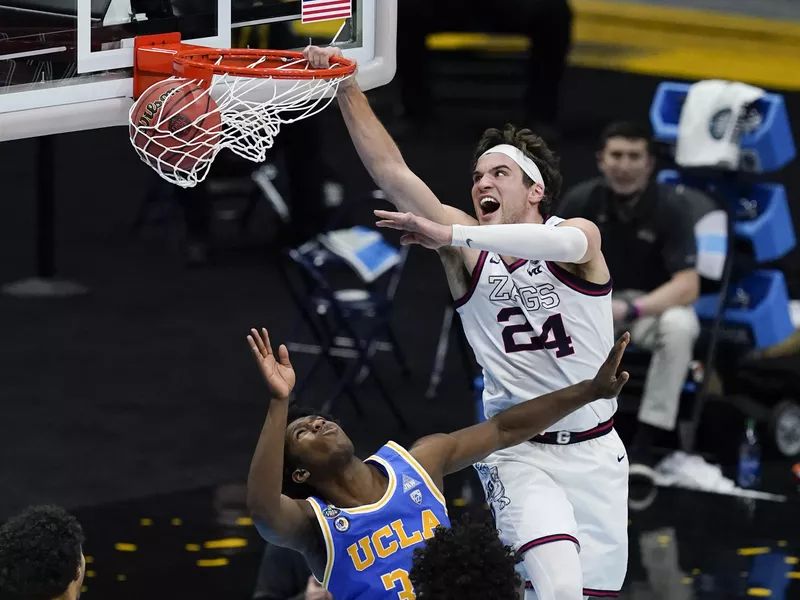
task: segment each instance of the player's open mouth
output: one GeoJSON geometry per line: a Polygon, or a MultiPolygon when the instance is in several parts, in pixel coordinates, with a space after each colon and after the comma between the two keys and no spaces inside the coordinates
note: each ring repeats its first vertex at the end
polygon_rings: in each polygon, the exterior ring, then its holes
{"type": "Polygon", "coordinates": [[[327,423],[322,427],[320,432],[322,435],[335,434],[336,432],[336,425],[332,423],[327,423]]]}
{"type": "Polygon", "coordinates": [[[480,198],[479,203],[480,208],[481,212],[481,216],[485,217],[497,211],[500,207],[499,201],[494,198],[490,196],[485,196],[480,198]]]}

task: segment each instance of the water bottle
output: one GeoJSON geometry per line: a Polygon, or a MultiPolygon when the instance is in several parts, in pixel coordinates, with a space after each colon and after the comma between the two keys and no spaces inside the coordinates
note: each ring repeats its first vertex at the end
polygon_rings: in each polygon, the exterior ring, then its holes
{"type": "Polygon", "coordinates": [[[759,481],[760,473],[761,450],[760,445],[756,436],[754,419],[748,419],[745,433],[739,449],[739,457],[737,483],[740,488],[751,488],[756,487],[759,481]]]}

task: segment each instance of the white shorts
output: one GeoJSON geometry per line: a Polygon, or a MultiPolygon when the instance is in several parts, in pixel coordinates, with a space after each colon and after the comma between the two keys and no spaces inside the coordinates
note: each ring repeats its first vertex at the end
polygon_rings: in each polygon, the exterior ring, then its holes
{"type": "MultiPolygon", "coordinates": [[[[531,548],[566,539],[578,545],[583,578],[584,595],[592,597],[614,597],[618,595],[626,575],[628,555],[628,459],[626,449],[610,423],[607,434],[569,445],[569,435],[548,434],[562,444],[528,442],[494,453],[483,462],[475,465],[494,516],[502,541],[523,553],[531,548]]],[[[527,577],[521,564],[521,574],[527,577]]]]}

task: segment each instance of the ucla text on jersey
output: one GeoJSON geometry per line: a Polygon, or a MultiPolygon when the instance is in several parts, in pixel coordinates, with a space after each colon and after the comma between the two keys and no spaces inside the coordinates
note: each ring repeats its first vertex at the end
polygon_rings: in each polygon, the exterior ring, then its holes
{"type": "Polygon", "coordinates": [[[377,453],[365,460],[381,469],[390,480],[384,497],[374,504],[346,509],[328,505],[314,496],[308,499],[314,509],[325,540],[327,559],[322,585],[329,590],[336,600],[412,600],[415,596],[408,576],[411,566],[414,548],[432,536],[437,525],[449,526],[445,500],[427,473],[405,449],[393,442],[388,442],[377,453]]]}

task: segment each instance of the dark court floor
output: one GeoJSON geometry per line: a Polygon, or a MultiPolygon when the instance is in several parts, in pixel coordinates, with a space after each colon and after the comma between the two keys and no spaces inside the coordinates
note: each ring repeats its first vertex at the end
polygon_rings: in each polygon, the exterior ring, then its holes
{"type": "MultiPolygon", "coordinates": [[[[86,580],[86,600],[250,598],[262,547],[243,510],[242,487],[266,407],[266,398],[244,338],[250,327],[270,327],[275,341],[288,341],[297,312],[278,275],[270,235],[275,219],[263,205],[244,234],[223,220],[216,224],[215,263],[201,270],[183,267],[176,222],[149,224],[137,238],[129,228],[154,175],[133,155],[124,128],[60,136],[56,141],[57,247],[59,275],[88,286],[90,294],[63,300],[23,300],[0,295],[0,520],[31,503],[57,502],[73,511],[85,526],[91,573],[86,580]]],[[[749,505],[734,498],[662,489],[648,508],[631,514],[631,560],[624,598],[644,599],[800,597],[796,556],[800,556],[800,499],[787,462],[766,449],[764,490],[788,495],[787,503],[758,502],[749,505]]],[[[473,399],[456,352],[449,355],[439,396],[431,401],[423,398],[448,292],[434,254],[415,248],[400,284],[394,316],[401,343],[409,357],[414,378],[407,382],[389,358],[380,358],[377,365],[415,433],[403,434],[371,386],[361,389],[367,417],[359,419],[346,399],[335,410],[365,455],[390,438],[407,445],[414,437],[471,424],[473,399]]],[[[448,108],[428,129],[405,131],[397,137],[409,163],[446,203],[467,207],[469,179],[465,177],[473,143],[485,126],[511,120],[523,91],[512,86],[475,85],[463,70],[448,82],[448,108]]],[[[646,118],[658,79],[575,67],[569,71],[565,87],[561,152],[565,180],[572,183],[594,174],[595,138],[604,124],[613,118],[646,118]]],[[[0,281],[7,283],[31,276],[34,269],[34,140],[0,144],[0,177],[3,201],[0,222],[0,281]]],[[[326,131],[325,149],[350,198],[364,197],[372,188],[333,109],[321,117],[326,131]]],[[[733,464],[743,419],[730,408],[714,407],[701,430],[701,451],[727,467],[733,464]]],[[[322,371],[310,386],[304,402],[319,404],[332,384],[331,373],[322,371]]],[[[447,483],[454,514],[463,506],[463,477],[447,483]]],[[[795,199],[800,189],[797,168],[776,175],[795,199]]],[[[800,122],[800,95],[786,96],[795,124],[800,122]]],[[[796,253],[782,265],[792,274],[798,263],[796,253]]],[[[620,418],[620,433],[629,440],[630,423],[620,418]]],[[[310,363],[302,356],[295,359],[301,376],[310,363]]],[[[360,213],[361,222],[369,224],[369,209],[360,213]]],[[[789,278],[797,298],[797,276],[789,278]]]]}
{"type": "MultiPolygon", "coordinates": [[[[88,536],[86,551],[88,558],[85,598],[112,598],[123,600],[146,597],[156,599],[189,598],[225,598],[246,600],[252,593],[263,546],[242,506],[242,487],[229,485],[159,496],[77,511],[88,536]]],[[[677,600],[693,598],[730,600],[752,596],[779,599],[800,597],[800,534],[800,515],[797,501],[785,503],[746,500],[675,489],[658,490],[648,509],[631,513],[629,573],[622,597],[632,600],[677,600]]],[[[466,510],[460,499],[448,493],[453,518],[466,510]]],[[[447,492],[464,489],[457,479],[448,482],[447,492]]]]}

